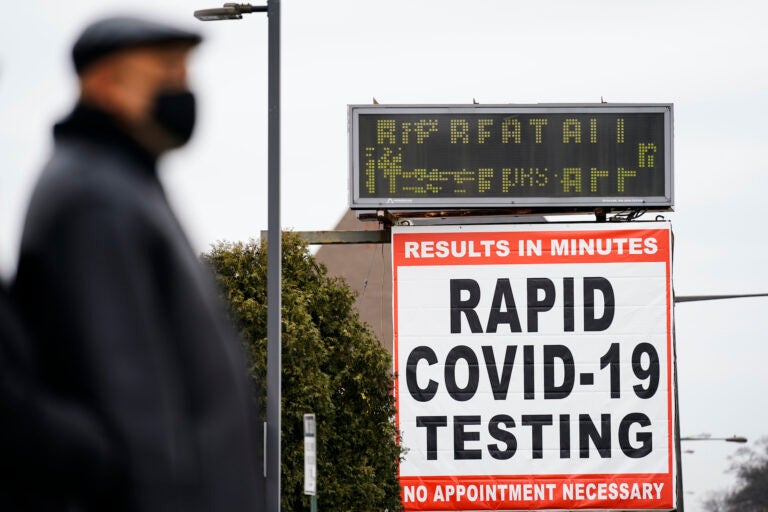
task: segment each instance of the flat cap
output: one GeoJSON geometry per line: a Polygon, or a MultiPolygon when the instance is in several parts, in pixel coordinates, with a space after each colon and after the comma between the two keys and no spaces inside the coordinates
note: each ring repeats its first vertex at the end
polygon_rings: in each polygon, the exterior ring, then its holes
{"type": "Polygon", "coordinates": [[[75,70],[79,74],[91,64],[101,58],[123,49],[171,43],[188,43],[193,46],[201,42],[203,38],[200,34],[169,25],[134,17],[110,17],[93,22],[85,28],[74,44],[72,54],[75,70]]]}

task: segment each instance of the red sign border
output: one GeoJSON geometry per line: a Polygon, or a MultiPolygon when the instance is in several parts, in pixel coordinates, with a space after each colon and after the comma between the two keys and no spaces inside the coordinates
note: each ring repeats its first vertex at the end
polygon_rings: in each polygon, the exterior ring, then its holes
{"type": "Polygon", "coordinates": [[[398,324],[398,267],[404,266],[470,265],[485,264],[520,264],[664,262],[666,278],[667,368],[668,395],[667,399],[668,429],[668,472],[648,474],[599,474],[487,476],[467,475],[404,477],[399,474],[402,499],[405,485],[435,485],[460,479],[464,482],[528,482],[577,481],[581,480],[609,482],[618,480],[637,481],[654,481],[663,478],[665,485],[664,499],[660,506],[650,506],[645,502],[620,501],[621,507],[606,506],[606,503],[583,502],[571,507],[563,506],[564,502],[542,503],[537,504],[526,502],[518,504],[508,501],[497,503],[492,507],[456,508],[456,504],[447,502],[444,507],[437,507],[432,502],[427,509],[410,502],[404,509],[417,511],[464,510],[588,509],[601,510],[671,510],[675,509],[674,412],[675,396],[673,374],[674,360],[672,318],[672,231],[669,222],[638,222],[629,227],[620,227],[608,225],[562,224],[541,225],[541,229],[530,229],[533,225],[484,225],[485,231],[476,230],[480,226],[449,226],[393,227],[391,238],[393,277],[393,354],[395,377],[394,393],[396,404],[395,426],[400,430],[399,361],[398,324]],[[480,244],[481,240],[500,241],[571,239],[589,238],[606,241],[612,233],[620,233],[622,239],[650,237],[653,233],[659,244],[653,254],[626,249],[622,255],[578,254],[565,256],[548,254],[534,257],[514,255],[515,244],[510,246],[510,254],[502,256],[485,252],[492,244],[480,244]],[[430,234],[437,240],[477,242],[474,257],[466,246],[465,255],[460,258],[451,255],[440,257],[436,250],[426,253],[428,257],[415,259],[405,258],[404,242],[419,240],[430,234]],[[505,236],[488,237],[492,233],[505,236]],[[654,227],[634,227],[638,225],[654,227]]]}

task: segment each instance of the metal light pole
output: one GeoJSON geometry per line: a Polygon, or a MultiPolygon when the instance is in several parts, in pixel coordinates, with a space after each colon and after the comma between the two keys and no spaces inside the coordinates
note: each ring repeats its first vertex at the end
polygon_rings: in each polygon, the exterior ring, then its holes
{"type": "MultiPolygon", "coordinates": [[[[719,441],[739,443],[748,443],[747,437],[735,435],[730,437],[713,437],[708,434],[699,434],[694,436],[684,436],[679,438],[679,442],[686,441],[719,441]]],[[[678,488],[678,492],[682,492],[682,476],[681,476],[678,488]]],[[[687,449],[682,453],[694,453],[694,450],[687,449]]],[[[693,494],[690,491],[686,494],[693,494]]],[[[682,504],[682,499],[679,500],[682,504]]]]}
{"type": "MultiPolygon", "coordinates": [[[[681,441],[688,441],[719,440],[730,442],[747,443],[747,438],[740,436],[734,436],[730,438],[712,438],[707,435],[700,435],[696,436],[678,437],[675,442],[675,449],[680,460],[678,468],[677,490],[678,496],[678,512],[683,512],[683,493],[682,470],[682,461],[679,456],[681,452],[681,441]]],[[[688,296],[674,295],[673,300],[675,304],[679,303],[729,299],[738,298],[767,297],[768,293],[753,293],[749,294],[724,294],[694,295],[688,296]]],[[[676,410],[676,428],[679,429],[679,410],[676,410]]],[[[677,370],[675,366],[675,392],[677,394],[677,370]]],[[[685,453],[692,453],[692,450],[686,450],[685,453]]]]}
{"type": "Polygon", "coordinates": [[[732,294],[710,295],[679,296],[674,297],[674,303],[693,302],[715,300],[719,300],[737,298],[741,298],[764,297],[768,296],[768,293],[753,293],[749,294],[732,294]]]}
{"type": "Polygon", "coordinates": [[[739,443],[747,443],[748,441],[746,437],[740,436],[735,435],[730,437],[713,437],[703,434],[695,436],[687,436],[679,438],[682,441],[721,441],[739,443]]]}
{"type": "Polygon", "coordinates": [[[267,6],[252,6],[248,4],[225,3],[223,7],[195,11],[195,17],[203,21],[241,19],[243,14],[255,12],[266,12],[268,17],[268,206],[267,315],[267,403],[264,470],[266,481],[266,512],[279,512],[281,501],[281,296],[281,261],[282,249],[280,213],[280,0],[267,0],[267,6]]]}

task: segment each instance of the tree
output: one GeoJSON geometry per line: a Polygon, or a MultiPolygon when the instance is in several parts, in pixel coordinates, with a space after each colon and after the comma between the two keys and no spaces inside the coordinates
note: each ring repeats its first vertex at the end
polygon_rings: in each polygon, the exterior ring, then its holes
{"type": "MultiPolygon", "coordinates": [[[[303,413],[315,413],[317,421],[318,504],[321,510],[347,511],[366,510],[401,510],[397,468],[401,452],[393,419],[395,410],[390,356],[380,345],[368,327],[361,322],[355,309],[353,293],[342,280],[328,276],[325,267],[317,263],[297,235],[286,233],[283,237],[282,344],[282,511],[308,510],[309,499],[303,493],[303,413]]],[[[244,343],[255,385],[255,401],[263,421],[264,414],[266,371],[266,244],[250,243],[219,243],[203,258],[213,269],[244,343]]]]}
{"type": "Polygon", "coordinates": [[[704,504],[706,509],[710,512],[768,512],[768,436],[757,441],[754,447],[744,447],[737,450],[732,459],[730,470],[736,477],[736,484],[732,490],[711,495],[704,504]]]}

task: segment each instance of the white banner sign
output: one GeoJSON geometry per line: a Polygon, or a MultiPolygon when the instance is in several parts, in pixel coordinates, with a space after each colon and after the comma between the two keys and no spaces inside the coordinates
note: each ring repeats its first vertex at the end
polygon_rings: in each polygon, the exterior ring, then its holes
{"type": "Polygon", "coordinates": [[[672,330],[671,231],[667,222],[621,224],[573,224],[482,226],[394,227],[392,232],[397,420],[406,454],[399,468],[405,510],[593,509],[616,510],[642,509],[671,510],[675,505],[674,408],[672,330]]]}
{"type": "Polygon", "coordinates": [[[317,492],[317,481],[316,454],[317,450],[316,439],[316,423],[314,414],[304,414],[303,418],[304,420],[304,494],[307,495],[315,496],[317,492]]]}

